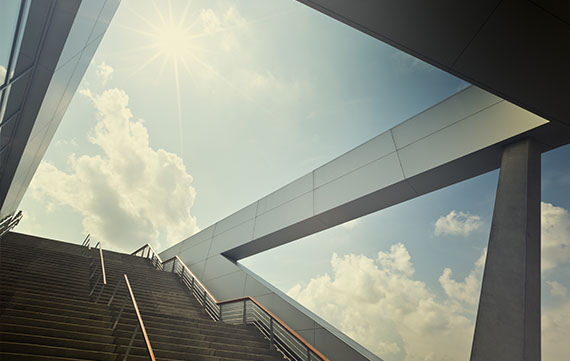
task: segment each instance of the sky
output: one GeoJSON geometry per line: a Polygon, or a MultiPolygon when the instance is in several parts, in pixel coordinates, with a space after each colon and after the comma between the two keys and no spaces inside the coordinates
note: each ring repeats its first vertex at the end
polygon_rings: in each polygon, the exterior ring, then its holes
{"type": "MultiPolygon", "coordinates": [[[[22,202],[24,218],[16,230],[79,244],[88,232],[106,248],[129,252],[150,241],[159,251],[182,240],[464,88],[469,84],[292,0],[208,1],[161,1],[123,0],[22,202]]],[[[242,263],[385,360],[390,361],[468,360],[498,177],[497,170],[245,259],[242,263]]],[[[542,154],[542,293],[543,361],[558,361],[568,354],[570,334],[570,145],[542,154]]]]}

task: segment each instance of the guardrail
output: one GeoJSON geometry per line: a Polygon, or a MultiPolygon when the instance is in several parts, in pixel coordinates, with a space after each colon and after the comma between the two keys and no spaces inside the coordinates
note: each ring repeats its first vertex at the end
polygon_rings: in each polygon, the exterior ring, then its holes
{"type": "Polygon", "coordinates": [[[150,259],[153,265],[156,269],[161,270],[163,269],[163,263],[159,255],[158,254],[151,245],[147,243],[137,250],[130,254],[132,255],[139,256],[141,257],[150,259]],[[146,256],[145,255],[145,251],[147,251],[146,256]]]}
{"type": "MultiPolygon", "coordinates": [[[[94,249],[99,248],[99,263],[95,262],[95,260],[91,252],[90,270],[93,269],[90,275],[89,279],[92,284],[94,278],[97,274],[98,270],[100,272],[90,292],[89,296],[93,295],[100,282],[101,286],[98,293],[97,297],[95,301],[97,303],[99,300],[107,283],[106,273],[105,269],[104,258],[102,250],[101,243],[99,242],[95,245],[94,249]],[[98,264],[101,267],[97,267],[98,264]]],[[[89,247],[88,245],[83,247],[89,247]]]]}
{"type": "MultiPolygon", "coordinates": [[[[134,340],[139,330],[141,331],[143,336],[149,357],[150,361],[156,361],[156,360],[144,323],[142,318],[132,289],[127,274],[123,274],[123,279],[119,280],[107,304],[111,309],[115,297],[122,282],[124,280],[134,310],[137,318],[138,323],[134,330],[124,354],[123,361],[127,361],[129,354],[134,342],[134,340]]],[[[116,317],[112,327],[112,333],[114,334],[122,315],[128,299],[129,298],[125,297],[117,317],[116,317]]]]}
{"type": "Polygon", "coordinates": [[[22,211],[19,211],[16,215],[12,217],[8,216],[1,220],[0,223],[0,238],[2,237],[8,232],[16,226],[17,226],[19,222],[23,216],[22,211]]]}
{"type": "Polygon", "coordinates": [[[215,321],[221,321],[233,324],[253,324],[265,337],[269,342],[269,347],[274,348],[288,359],[294,361],[330,361],[321,353],[253,297],[246,297],[222,301],[218,301],[183,262],[177,255],[163,262],[151,246],[147,244],[131,254],[134,255],[145,254],[145,248],[149,249],[145,258],[151,259],[155,268],[160,270],[177,274],[183,283],[197,300],[207,314],[215,321]]]}
{"type": "MultiPolygon", "coordinates": [[[[143,321],[131,286],[127,274],[123,274],[123,278],[119,279],[106,305],[112,309],[112,306],[120,286],[124,280],[126,288],[136,315],[138,323],[133,332],[126,350],[123,357],[123,361],[127,361],[136,336],[139,330],[142,332],[146,347],[151,361],[156,361],[154,353],[143,321]]],[[[88,234],[82,245],[83,248],[82,253],[91,255],[90,269],[93,268],[89,278],[91,282],[99,269],[101,270],[101,273],[91,290],[89,297],[93,295],[99,283],[102,283],[94,303],[98,303],[102,295],[107,282],[104,259],[101,243],[99,242],[92,248],[99,248],[99,253],[100,267],[97,267],[97,263],[94,258],[90,246],[90,236],[88,234]]],[[[112,328],[112,334],[114,334],[122,315],[128,299],[128,297],[125,297],[119,311],[117,317],[113,316],[114,322],[112,328]]],[[[159,259],[158,255],[155,256],[159,259]]]]}

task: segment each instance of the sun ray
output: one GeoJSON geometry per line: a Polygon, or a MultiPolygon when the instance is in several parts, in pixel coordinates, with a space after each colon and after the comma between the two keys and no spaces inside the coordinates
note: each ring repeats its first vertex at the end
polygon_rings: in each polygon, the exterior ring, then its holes
{"type": "Polygon", "coordinates": [[[178,115],[178,131],[179,135],[180,157],[184,160],[183,153],[183,139],[182,116],[181,99],[180,90],[179,73],[178,68],[178,62],[175,58],[174,63],[174,70],[176,90],[177,105],[178,115]]]}
{"type": "Polygon", "coordinates": [[[191,5],[188,1],[181,12],[176,12],[173,8],[172,1],[168,0],[159,7],[156,0],[151,0],[152,7],[156,18],[152,21],[138,13],[135,9],[127,8],[146,25],[144,29],[134,29],[124,25],[124,27],[150,40],[148,45],[133,49],[133,51],[142,51],[151,53],[147,58],[137,69],[133,70],[132,76],[142,72],[151,64],[158,63],[159,69],[155,76],[157,81],[164,79],[164,74],[167,69],[171,69],[174,80],[179,146],[179,154],[183,159],[184,142],[182,121],[183,117],[182,90],[182,75],[188,75],[192,82],[196,82],[201,68],[212,74],[222,82],[229,89],[239,96],[252,103],[260,110],[271,117],[276,117],[262,104],[258,104],[245,92],[221,72],[212,65],[209,60],[220,56],[213,50],[208,48],[207,43],[199,39],[244,28],[252,24],[270,20],[275,17],[291,12],[287,10],[257,19],[246,21],[237,21],[230,25],[225,20],[213,31],[199,30],[203,19],[200,14],[190,12],[191,5]]]}

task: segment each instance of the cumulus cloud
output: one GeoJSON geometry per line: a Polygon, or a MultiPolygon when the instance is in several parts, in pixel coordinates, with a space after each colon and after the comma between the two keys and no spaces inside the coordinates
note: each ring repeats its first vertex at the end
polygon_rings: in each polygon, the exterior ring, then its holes
{"type": "Polygon", "coordinates": [[[475,262],[475,266],[466,278],[461,282],[459,282],[451,278],[452,274],[452,270],[449,268],[445,268],[442,274],[439,278],[439,282],[448,297],[453,300],[457,300],[466,304],[475,306],[478,304],[481,284],[481,279],[486,257],[486,248],[480,258],[475,262]]]}
{"type": "Polygon", "coordinates": [[[241,16],[235,7],[228,7],[225,12],[218,14],[212,9],[202,9],[200,12],[199,17],[203,33],[209,35],[224,33],[220,40],[220,45],[221,49],[228,52],[234,50],[239,47],[239,42],[232,29],[243,26],[247,24],[246,20],[241,16]]]}
{"type": "Polygon", "coordinates": [[[103,84],[104,85],[110,80],[114,71],[114,69],[103,61],[98,65],[96,70],[96,74],[98,78],[103,84]]]}
{"type": "Polygon", "coordinates": [[[150,147],[148,132],[142,121],[135,121],[128,105],[128,95],[120,89],[109,89],[100,94],[92,94],[88,89],[80,92],[91,100],[96,110],[98,120],[89,141],[102,151],[99,155],[72,155],[69,159],[70,170],[66,172],[47,162],[41,163],[30,186],[32,197],[48,202],[48,209],[60,206],[72,207],[82,215],[85,232],[104,242],[106,247],[127,251],[149,241],[160,247],[158,239],[166,240],[167,245],[175,243],[199,230],[195,218],[190,213],[196,194],[192,184],[192,176],[188,174],[181,158],[162,149],[155,150],[150,147]]]}
{"type": "Polygon", "coordinates": [[[570,348],[567,341],[570,340],[570,298],[564,297],[562,301],[558,306],[551,308],[543,309],[541,320],[542,324],[542,359],[545,361],[555,361],[567,359],[570,348]]]}
{"type": "Polygon", "coordinates": [[[550,293],[552,296],[556,296],[565,297],[567,294],[567,288],[558,282],[556,281],[549,281],[545,282],[550,286],[550,293]]]}
{"type": "Polygon", "coordinates": [[[542,253],[542,270],[547,271],[551,270],[560,264],[570,261],[570,213],[564,208],[555,206],[549,203],[541,202],[541,231],[542,253]]]}
{"type": "Polygon", "coordinates": [[[435,224],[434,234],[437,236],[446,235],[467,237],[473,232],[479,229],[483,226],[483,223],[480,216],[462,212],[458,212],[453,209],[448,215],[439,217],[435,224]]]}
{"type": "Polygon", "coordinates": [[[349,229],[353,229],[356,227],[360,225],[361,221],[359,218],[357,218],[350,221],[346,222],[342,224],[342,227],[351,230],[349,229]]]}
{"type": "Polygon", "coordinates": [[[445,291],[445,297],[441,297],[434,291],[429,289],[425,283],[414,278],[414,269],[409,252],[403,244],[397,242],[386,252],[380,251],[376,258],[352,254],[341,256],[334,254],[331,259],[332,275],[326,274],[312,279],[305,287],[297,285],[289,290],[288,294],[387,361],[446,360],[468,359],[471,345],[477,301],[468,297],[477,298],[480,287],[484,257],[477,260],[471,273],[462,281],[451,280],[451,270],[441,274],[440,281],[445,291]]]}

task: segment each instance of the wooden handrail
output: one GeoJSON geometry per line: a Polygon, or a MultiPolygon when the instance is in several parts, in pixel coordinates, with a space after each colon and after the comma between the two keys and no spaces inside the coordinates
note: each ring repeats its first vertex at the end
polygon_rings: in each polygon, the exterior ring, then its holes
{"type": "Polygon", "coordinates": [[[244,297],[236,298],[222,301],[216,303],[219,305],[246,301],[248,300],[253,302],[278,323],[290,333],[295,337],[315,354],[320,357],[324,361],[328,361],[330,360],[316,349],[301,336],[278,317],[254,298],[250,296],[246,296],[244,297]]]}
{"type": "Polygon", "coordinates": [[[144,245],[135,251],[131,253],[131,255],[135,255],[137,253],[142,250],[149,245],[148,243],[144,245]]]}
{"type": "Polygon", "coordinates": [[[219,302],[215,297],[205,286],[195,275],[185,264],[178,256],[175,256],[161,263],[163,264],[163,265],[174,260],[175,259],[177,259],[180,263],[186,270],[195,280],[207,293],[214,301],[217,305],[219,302]]]}
{"type": "Polygon", "coordinates": [[[248,300],[253,302],[285,329],[301,342],[301,343],[324,361],[329,361],[329,359],[320,352],[295,331],[289,327],[289,326],[273,313],[254,298],[250,296],[248,296],[220,301],[217,300],[210,292],[199,280],[178,256],[175,256],[161,263],[164,264],[163,265],[177,259],[180,263],[190,274],[202,287],[210,296],[215,302],[218,305],[247,301],[248,300]]]}
{"type": "Polygon", "coordinates": [[[101,263],[103,282],[105,286],[107,284],[105,267],[104,262],[103,254],[101,245],[102,244],[98,243],[99,247],[100,259],[101,263]]]}
{"type": "Polygon", "coordinates": [[[150,249],[156,256],[162,265],[164,263],[157,252],[154,249],[150,243],[147,243],[135,251],[130,254],[133,255],[134,255],[140,251],[146,248],[146,247],[150,248],[150,249]]]}
{"type": "Polygon", "coordinates": [[[138,306],[131,287],[130,283],[126,274],[124,274],[124,278],[128,289],[133,306],[138,319],[139,325],[145,341],[149,355],[152,361],[156,361],[145,327],[141,316],[139,310],[138,306]]]}

